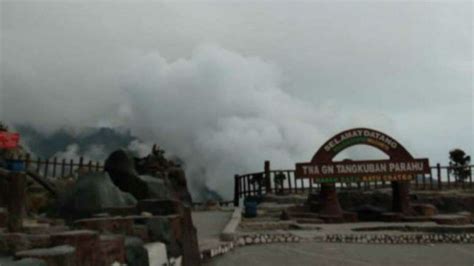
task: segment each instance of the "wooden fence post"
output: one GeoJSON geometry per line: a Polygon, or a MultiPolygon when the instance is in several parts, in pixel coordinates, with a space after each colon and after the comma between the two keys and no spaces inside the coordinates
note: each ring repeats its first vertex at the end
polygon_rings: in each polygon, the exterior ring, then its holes
{"type": "Polygon", "coordinates": [[[272,192],[271,182],[270,165],[270,161],[266,161],[264,162],[264,166],[265,184],[267,192],[267,194],[272,192]]]}
{"type": "Polygon", "coordinates": [[[82,170],[83,166],[83,163],[84,159],[81,155],[79,162],[79,170],[82,170]]]}
{"type": "Polygon", "coordinates": [[[438,183],[438,189],[441,190],[442,190],[442,186],[441,173],[441,168],[439,162],[436,167],[436,172],[438,183]]]}
{"type": "Polygon", "coordinates": [[[59,177],[64,178],[65,176],[66,160],[67,159],[62,159],[61,170],[61,176],[59,177]]]}
{"type": "Polygon", "coordinates": [[[30,165],[31,157],[31,156],[28,152],[25,159],[25,168],[28,169],[30,165]]]}
{"type": "Polygon", "coordinates": [[[239,177],[240,176],[236,175],[234,177],[234,206],[237,207],[239,206],[240,193],[239,188],[239,177]]]}
{"type": "Polygon", "coordinates": [[[53,170],[52,177],[55,178],[56,178],[56,173],[57,161],[57,157],[54,157],[53,162],[53,170]]]}
{"type": "Polygon", "coordinates": [[[39,175],[40,174],[41,160],[40,156],[39,158],[38,156],[36,163],[37,163],[36,167],[36,171],[39,175]]]}
{"type": "Polygon", "coordinates": [[[74,167],[74,163],[73,159],[70,159],[69,166],[70,167],[69,171],[70,177],[73,177],[74,175],[73,169],[74,167]]]}
{"type": "Polygon", "coordinates": [[[472,188],[473,186],[472,171],[472,166],[469,166],[469,180],[470,184],[469,187],[472,188]]]}
{"type": "Polygon", "coordinates": [[[448,166],[447,171],[447,182],[448,180],[447,184],[449,190],[451,187],[450,172],[450,166],[448,166]]]}
{"type": "Polygon", "coordinates": [[[50,158],[46,159],[45,164],[44,172],[44,176],[45,178],[48,177],[49,159],[50,158]]]}

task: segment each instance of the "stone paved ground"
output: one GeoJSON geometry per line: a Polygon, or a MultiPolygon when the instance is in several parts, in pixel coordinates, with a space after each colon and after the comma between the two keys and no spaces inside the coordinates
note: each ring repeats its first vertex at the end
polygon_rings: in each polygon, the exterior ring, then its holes
{"type": "Polygon", "coordinates": [[[219,239],[220,235],[224,228],[227,224],[233,212],[229,211],[198,211],[192,213],[193,222],[197,230],[198,238],[199,245],[201,250],[212,247],[218,245],[220,241],[219,239]]]}
{"type": "Polygon", "coordinates": [[[0,255],[0,262],[0,266],[6,266],[12,262],[12,259],[8,257],[1,257],[3,255],[0,255]]]}
{"type": "Polygon", "coordinates": [[[311,243],[307,243],[277,244],[250,246],[236,249],[220,257],[215,258],[205,264],[207,266],[238,266],[242,265],[249,266],[285,266],[289,265],[308,266],[335,266],[378,265],[389,266],[394,265],[433,266],[455,266],[459,265],[474,266],[474,245],[443,244],[435,245],[379,245],[355,244],[311,243]]]}

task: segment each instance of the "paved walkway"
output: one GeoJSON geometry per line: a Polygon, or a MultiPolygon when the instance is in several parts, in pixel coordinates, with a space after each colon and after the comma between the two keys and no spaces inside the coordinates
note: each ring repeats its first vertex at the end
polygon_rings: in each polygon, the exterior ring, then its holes
{"type": "Polygon", "coordinates": [[[193,222],[197,230],[198,240],[200,249],[202,250],[213,247],[218,246],[220,242],[220,235],[224,228],[227,224],[232,214],[232,211],[198,211],[192,213],[193,222]]]}
{"type": "Polygon", "coordinates": [[[442,244],[436,245],[386,245],[315,243],[305,243],[281,244],[258,245],[239,248],[220,257],[216,257],[204,265],[209,266],[238,266],[242,265],[251,266],[255,265],[260,266],[285,266],[289,265],[308,266],[325,266],[380,265],[389,266],[393,265],[434,266],[442,266],[447,265],[451,266],[462,265],[470,266],[474,265],[474,258],[473,245],[442,244]]]}

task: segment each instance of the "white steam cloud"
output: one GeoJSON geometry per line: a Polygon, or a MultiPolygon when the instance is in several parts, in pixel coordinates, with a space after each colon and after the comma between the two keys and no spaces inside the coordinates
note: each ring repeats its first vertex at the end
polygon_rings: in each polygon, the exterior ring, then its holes
{"type": "MultiPolygon", "coordinates": [[[[371,114],[352,114],[341,117],[335,105],[329,102],[318,106],[289,94],[282,87],[282,74],[277,66],[256,57],[247,57],[214,45],[196,47],[190,57],[169,61],[157,52],[135,57],[127,67],[117,72],[113,81],[104,81],[105,86],[100,93],[87,90],[58,90],[57,95],[51,87],[47,91],[54,95],[82,99],[94,99],[83,103],[72,101],[72,108],[67,108],[67,103],[54,98],[28,98],[26,102],[20,100],[22,96],[34,91],[34,85],[43,86],[42,81],[16,90],[16,79],[7,79],[7,96],[21,104],[12,105],[12,101],[6,101],[16,112],[9,120],[27,122],[48,132],[66,126],[80,131],[82,126],[118,126],[131,129],[133,134],[142,140],[131,142],[127,148],[142,156],[148,155],[152,143],[156,143],[168,152],[167,156],[180,158],[184,163],[193,196],[199,199],[204,188],[215,191],[225,198],[231,199],[233,189],[233,175],[263,170],[263,161],[270,160],[274,168],[292,168],[295,162],[309,160],[317,148],[337,129],[344,129],[350,126],[373,126],[387,130],[392,128],[390,119],[371,114]],[[23,103],[35,106],[41,105],[41,115],[36,118],[22,114],[23,103]]],[[[55,155],[59,158],[77,158],[82,155],[86,160],[100,160],[106,157],[103,147],[94,146],[84,152],[76,143],[55,155]]],[[[348,155],[353,156],[361,153],[348,151],[348,155]]]]}
{"type": "Polygon", "coordinates": [[[270,160],[275,167],[292,167],[297,160],[309,160],[317,147],[326,135],[320,128],[335,127],[330,121],[336,120],[337,112],[331,105],[315,106],[289,95],[282,90],[279,71],[274,65],[253,57],[246,57],[215,46],[203,46],[196,49],[189,58],[169,62],[159,54],[151,54],[143,57],[133,66],[124,82],[129,106],[130,114],[129,126],[146,142],[161,141],[164,148],[185,161],[187,173],[195,191],[206,187],[216,191],[229,199],[233,190],[232,182],[234,174],[262,170],[264,160],[270,160]]]}
{"type": "Polygon", "coordinates": [[[105,151],[103,145],[92,145],[88,147],[85,151],[82,151],[79,144],[74,143],[67,146],[64,151],[60,151],[56,152],[53,156],[61,159],[71,160],[77,160],[81,157],[83,157],[84,162],[93,161],[95,162],[104,160],[108,155],[105,151]]]}
{"type": "MultiPolygon", "coordinates": [[[[154,1],[135,3],[101,1],[93,4],[81,1],[0,1],[0,119],[13,124],[28,124],[44,132],[51,132],[64,127],[81,133],[84,128],[102,126],[128,128],[143,141],[128,144],[130,149],[143,156],[155,142],[167,151],[168,156],[183,159],[194,197],[205,187],[215,190],[226,198],[231,198],[234,174],[263,170],[263,160],[271,160],[273,168],[292,168],[297,161],[307,161],[324,141],[339,131],[352,127],[370,127],[386,132],[402,143],[415,157],[429,157],[432,162],[447,163],[449,150],[459,146],[472,156],[474,111],[472,88],[472,12],[470,3],[393,2],[374,5],[371,1],[343,2],[265,3],[243,2],[238,5],[218,2],[181,3],[154,1]],[[215,42],[220,46],[198,46],[215,42]]],[[[86,150],[71,145],[62,156],[86,155],[93,159],[104,155],[100,146],[86,150]]],[[[351,148],[337,158],[368,159],[381,157],[369,149],[351,148]]]]}

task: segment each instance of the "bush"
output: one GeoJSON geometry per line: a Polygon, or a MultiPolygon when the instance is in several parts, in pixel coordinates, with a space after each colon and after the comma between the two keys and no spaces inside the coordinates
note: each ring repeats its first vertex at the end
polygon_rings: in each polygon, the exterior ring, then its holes
{"type": "Polygon", "coordinates": [[[449,170],[453,175],[457,181],[463,181],[467,179],[470,175],[471,174],[471,170],[469,165],[471,160],[470,156],[467,156],[463,150],[459,149],[455,149],[450,151],[450,166],[449,170]]]}

